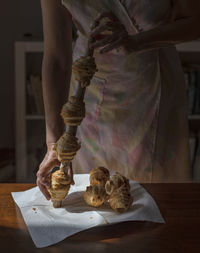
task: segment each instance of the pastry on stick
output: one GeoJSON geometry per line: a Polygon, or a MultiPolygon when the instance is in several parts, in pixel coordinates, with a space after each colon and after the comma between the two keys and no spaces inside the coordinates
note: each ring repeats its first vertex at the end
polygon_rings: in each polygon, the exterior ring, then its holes
{"type": "Polygon", "coordinates": [[[57,151],[58,160],[63,164],[67,164],[73,159],[76,154],[76,152],[81,148],[80,143],[78,143],[78,139],[74,136],[65,132],[59,139],[56,144],[55,147],[56,153],[57,151]]]}
{"type": "Polygon", "coordinates": [[[81,100],[80,100],[74,96],[70,96],[70,97],[67,103],[63,105],[61,113],[61,115],[64,121],[64,123],[70,126],[76,126],[80,125],[82,121],[85,116],[85,103],[81,100]]]}
{"type": "Polygon", "coordinates": [[[97,70],[94,57],[89,55],[87,56],[82,56],[77,60],[73,63],[72,68],[72,70],[76,80],[79,82],[82,88],[87,87],[90,83],[90,81],[97,70]]]}
{"type": "Polygon", "coordinates": [[[69,189],[70,189],[71,177],[64,172],[64,171],[60,169],[51,174],[51,185],[49,189],[48,190],[51,196],[51,199],[55,208],[60,207],[61,205],[62,200],[65,198],[68,193],[69,189]]]}

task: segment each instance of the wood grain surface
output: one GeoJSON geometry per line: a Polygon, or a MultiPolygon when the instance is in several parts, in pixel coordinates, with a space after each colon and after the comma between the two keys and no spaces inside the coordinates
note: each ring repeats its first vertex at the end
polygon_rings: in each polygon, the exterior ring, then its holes
{"type": "Polygon", "coordinates": [[[128,252],[141,253],[174,253],[179,252],[183,253],[187,252],[194,253],[200,253],[200,184],[192,183],[194,184],[142,184],[153,197],[157,203],[167,224],[160,224],[149,222],[135,221],[137,222],[124,222],[119,224],[111,225],[89,229],[72,236],[55,245],[40,249],[36,248],[30,236],[20,212],[19,208],[15,205],[10,192],[17,191],[23,191],[31,188],[35,186],[34,184],[0,184],[0,251],[5,253],[10,252],[47,252],[51,253],[58,252],[67,252],[71,253],[78,252],[83,253],[88,252],[97,253],[104,252],[115,253],[120,252],[124,253],[128,252]]]}

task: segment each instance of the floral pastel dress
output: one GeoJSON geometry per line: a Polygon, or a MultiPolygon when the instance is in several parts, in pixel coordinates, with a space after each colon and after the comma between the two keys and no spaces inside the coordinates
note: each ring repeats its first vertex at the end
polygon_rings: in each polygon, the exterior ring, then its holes
{"type": "MultiPolygon", "coordinates": [[[[113,171],[117,171],[129,178],[141,182],[187,182],[191,180],[191,170],[189,164],[188,131],[186,88],[184,77],[178,54],[174,46],[158,48],[138,53],[127,53],[122,47],[118,50],[114,49],[108,53],[100,54],[99,49],[95,49],[94,55],[98,70],[91,81],[91,85],[87,88],[85,99],[87,115],[78,129],[78,137],[82,145],[73,162],[74,173],[86,173],[96,166],[104,166],[113,171]]],[[[90,25],[99,13],[111,10],[125,26],[129,34],[150,30],[167,21],[172,11],[171,0],[126,0],[122,1],[116,0],[62,0],[63,5],[68,9],[78,30],[78,35],[73,52],[73,61],[85,54],[90,30],[90,25]]],[[[72,74],[71,83],[72,89],[75,81],[72,74]]]]}

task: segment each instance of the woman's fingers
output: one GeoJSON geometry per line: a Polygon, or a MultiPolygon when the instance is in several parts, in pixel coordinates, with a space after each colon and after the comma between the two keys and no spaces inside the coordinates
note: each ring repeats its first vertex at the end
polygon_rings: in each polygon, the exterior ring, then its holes
{"type": "Polygon", "coordinates": [[[91,44],[90,47],[93,48],[103,47],[100,51],[100,53],[104,53],[112,50],[117,48],[121,46],[123,46],[123,41],[125,44],[125,38],[127,38],[127,32],[123,24],[120,23],[114,15],[110,12],[106,12],[99,15],[95,20],[99,22],[102,19],[106,17],[113,21],[111,21],[107,22],[103,24],[98,25],[91,33],[90,36],[95,37],[96,41],[91,44]],[[98,39],[97,37],[106,30],[108,31],[108,30],[112,31],[112,34],[106,35],[102,39],[98,39]]]}
{"type": "Polygon", "coordinates": [[[40,182],[38,178],[37,180],[37,184],[40,190],[46,198],[48,200],[50,200],[51,197],[47,189],[47,187],[40,182]]]}
{"type": "Polygon", "coordinates": [[[108,18],[113,21],[117,21],[117,19],[113,13],[111,12],[103,12],[105,13],[100,13],[95,20],[96,22],[100,22],[102,19],[107,17],[108,18]]]}
{"type": "Polygon", "coordinates": [[[107,30],[108,31],[113,31],[117,29],[120,29],[121,28],[121,24],[119,22],[115,22],[109,21],[104,24],[101,24],[98,26],[93,30],[92,31],[90,34],[90,36],[94,37],[100,33],[101,33],[107,30]]]}
{"type": "Polygon", "coordinates": [[[49,178],[50,172],[47,173],[40,170],[38,170],[37,175],[37,180],[39,180],[40,184],[45,185],[43,186],[49,187],[50,185],[48,178],[49,178]]]}
{"type": "Polygon", "coordinates": [[[103,39],[91,44],[91,47],[94,48],[102,47],[108,44],[109,43],[110,43],[117,38],[116,34],[112,34],[112,35],[107,36],[103,39]]]}
{"type": "Polygon", "coordinates": [[[125,34],[123,33],[117,40],[107,46],[105,46],[102,50],[101,48],[100,53],[105,53],[114,49],[116,49],[123,45],[124,37],[125,34]]]}
{"type": "Polygon", "coordinates": [[[49,178],[51,169],[52,169],[57,166],[60,166],[60,162],[56,159],[51,160],[50,158],[49,160],[48,160],[44,163],[42,163],[37,173],[37,177],[40,183],[48,187],[50,186],[50,182],[49,178]]]}
{"type": "Polygon", "coordinates": [[[57,157],[54,153],[56,152],[52,151],[49,151],[45,156],[41,164],[40,165],[39,169],[37,173],[37,180],[36,182],[39,188],[44,195],[48,200],[50,199],[50,195],[47,189],[48,188],[50,187],[50,172],[54,167],[59,166],[60,166],[60,162],[58,161],[57,157]]]}

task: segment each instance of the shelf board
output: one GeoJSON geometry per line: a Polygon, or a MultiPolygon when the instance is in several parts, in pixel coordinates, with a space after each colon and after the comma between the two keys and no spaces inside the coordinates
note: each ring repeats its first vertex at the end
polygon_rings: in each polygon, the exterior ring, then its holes
{"type": "Polygon", "coordinates": [[[45,118],[45,116],[43,115],[26,115],[26,120],[44,120],[45,118]]]}
{"type": "Polygon", "coordinates": [[[42,41],[16,41],[15,44],[16,49],[22,50],[27,53],[32,52],[43,52],[44,46],[42,41]]]}
{"type": "Polygon", "coordinates": [[[200,41],[190,41],[192,42],[183,43],[176,45],[177,50],[181,52],[199,52],[200,54],[200,41]]]}
{"type": "Polygon", "coordinates": [[[198,115],[189,115],[188,118],[190,120],[200,120],[200,115],[196,114],[198,115]]]}
{"type": "Polygon", "coordinates": [[[191,132],[196,132],[196,133],[200,131],[200,115],[190,115],[188,116],[189,122],[189,127],[191,132]]]}

